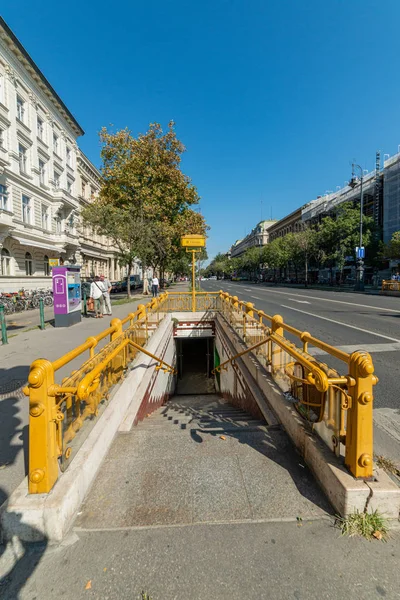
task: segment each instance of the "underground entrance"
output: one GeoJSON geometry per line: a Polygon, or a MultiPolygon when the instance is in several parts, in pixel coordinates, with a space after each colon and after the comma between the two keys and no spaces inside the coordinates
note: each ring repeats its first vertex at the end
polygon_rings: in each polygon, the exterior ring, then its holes
{"type": "Polygon", "coordinates": [[[213,360],[214,354],[214,340],[211,336],[201,338],[179,338],[175,340],[177,357],[178,375],[176,393],[180,395],[195,394],[210,394],[215,393],[214,377],[212,373],[214,366],[213,360]]]}

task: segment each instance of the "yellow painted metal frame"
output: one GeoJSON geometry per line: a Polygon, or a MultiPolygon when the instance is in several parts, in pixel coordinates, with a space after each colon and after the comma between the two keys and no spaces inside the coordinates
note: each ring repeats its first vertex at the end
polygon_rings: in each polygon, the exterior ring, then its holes
{"type": "MultiPolygon", "coordinates": [[[[151,330],[167,312],[196,310],[196,295],[201,309],[219,312],[242,336],[247,348],[221,364],[215,371],[223,371],[239,357],[252,351],[263,357],[274,379],[286,377],[298,385],[305,386],[329,398],[327,426],[331,423],[339,433],[340,440],[345,446],[345,463],[356,478],[371,479],[373,468],[373,387],[378,382],[371,357],[367,352],[360,351],[349,354],[285,323],[281,315],[271,316],[255,308],[252,303],[240,301],[237,297],[224,292],[198,292],[193,299],[193,292],[162,294],[123,319],[113,319],[109,327],[99,334],[88,338],[84,343],[53,362],[42,359],[34,361],[31,367],[25,392],[29,397],[29,493],[48,493],[58,479],[60,456],[68,460],[72,450],[67,445],[79,431],[86,419],[96,417],[99,405],[114,384],[123,377],[125,368],[136,352],[143,352],[157,362],[156,369],[172,374],[176,372],[172,366],[143,348],[151,330]],[[348,374],[341,375],[309,354],[307,349],[310,344],[347,365],[348,374]],[[82,366],[59,384],[55,383],[55,372],[88,351],[89,357],[82,366]],[[335,393],[340,395],[340,415],[336,416],[330,404],[335,393]],[[110,341],[96,353],[98,343],[108,337],[110,341]],[[298,339],[303,347],[298,348],[285,334],[298,339]],[[294,373],[295,364],[302,368],[302,377],[294,373]]],[[[304,406],[311,407],[316,403],[305,401],[304,406]]]]}

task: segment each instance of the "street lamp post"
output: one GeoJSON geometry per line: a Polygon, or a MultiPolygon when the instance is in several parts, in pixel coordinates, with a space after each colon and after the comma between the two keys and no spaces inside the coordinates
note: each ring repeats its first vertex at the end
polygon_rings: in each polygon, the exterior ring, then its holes
{"type": "Polygon", "coordinates": [[[364,173],[361,166],[353,163],[352,166],[352,177],[349,183],[349,187],[355,188],[358,182],[354,172],[355,168],[359,169],[360,173],[360,212],[359,235],[359,256],[357,257],[356,280],[355,287],[355,291],[364,291],[364,260],[362,256],[363,240],[363,177],[364,173]]]}

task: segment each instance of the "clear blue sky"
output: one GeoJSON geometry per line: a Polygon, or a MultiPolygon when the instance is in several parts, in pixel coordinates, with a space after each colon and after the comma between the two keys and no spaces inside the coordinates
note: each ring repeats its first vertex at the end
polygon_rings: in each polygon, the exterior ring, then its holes
{"type": "Polygon", "coordinates": [[[66,3],[20,1],[3,3],[3,17],[87,132],[79,144],[95,165],[99,165],[98,131],[102,125],[127,126],[135,133],[146,131],[148,123],[155,120],[165,125],[171,118],[176,121],[178,135],[187,147],[182,169],[191,177],[202,198],[201,209],[211,227],[208,249],[210,255],[227,250],[233,241],[244,236],[260,219],[262,201],[264,218],[280,218],[306,202],[348,180],[353,157],[369,171],[374,167],[375,150],[395,154],[399,143],[400,80],[398,67],[400,0],[200,0],[116,0],[72,0],[66,3]]]}

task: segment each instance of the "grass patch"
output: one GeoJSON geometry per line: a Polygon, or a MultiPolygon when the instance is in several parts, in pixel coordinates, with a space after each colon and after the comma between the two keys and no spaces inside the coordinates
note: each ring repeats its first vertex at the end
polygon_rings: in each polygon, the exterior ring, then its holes
{"type": "Polygon", "coordinates": [[[353,537],[363,537],[366,539],[370,540],[374,539],[386,541],[388,534],[388,525],[387,520],[376,511],[372,513],[360,513],[358,511],[346,517],[336,517],[335,526],[341,530],[342,535],[353,537]]]}
{"type": "Polygon", "coordinates": [[[140,297],[136,297],[132,296],[134,297],[114,300],[111,302],[112,306],[115,306],[127,304],[140,299],[140,297]]]}
{"type": "Polygon", "coordinates": [[[147,592],[142,591],[141,594],[141,600],[152,600],[151,598],[147,593],[147,592]]]}
{"type": "Polygon", "coordinates": [[[374,455],[375,463],[376,461],[377,466],[381,468],[388,473],[392,474],[400,478],[400,470],[392,460],[387,458],[382,455],[374,455]]]}

